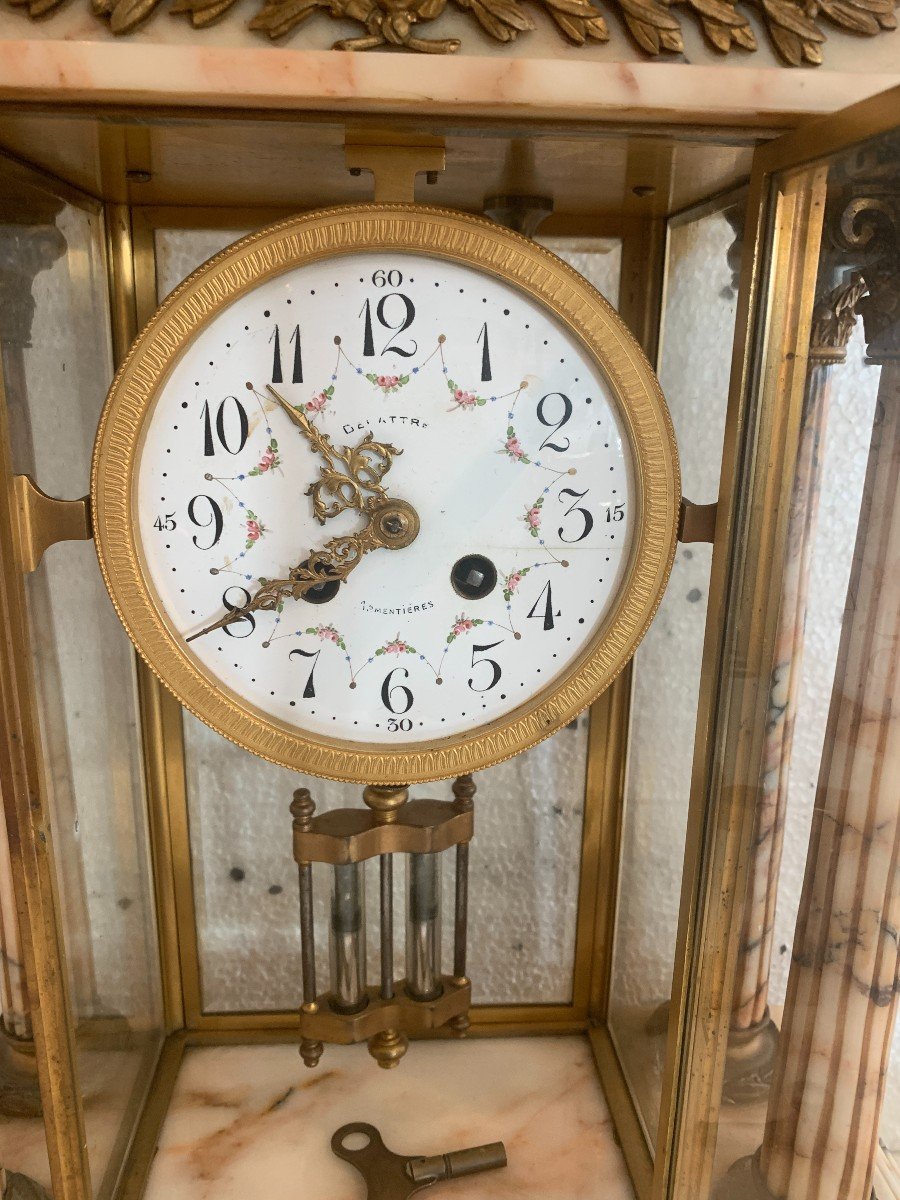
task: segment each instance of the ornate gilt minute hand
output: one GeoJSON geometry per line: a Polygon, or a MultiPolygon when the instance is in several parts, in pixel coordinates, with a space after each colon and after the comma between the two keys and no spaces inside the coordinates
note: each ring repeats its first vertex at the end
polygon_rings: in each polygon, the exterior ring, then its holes
{"type": "Polygon", "coordinates": [[[393,458],[403,452],[390,444],[375,441],[370,431],[355,447],[335,448],[327,434],[317,429],[302,411],[294,407],[271,386],[267,384],[267,390],[307,439],[311,446],[326,462],[321,468],[321,478],[312,484],[305,494],[312,496],[314,513],[320,524],[350,507],[367,513],[388,497],[380,482],[390,468],[393,458]]]}
{"type": "Polygon", "coordinates": [[[257,591],[243,606],[231,610],[219,619],[187,638],[189,642],[241,620],[253,612],[276,610],[286,598],[300,599],[308,592],[325,584],[344,581],[366,553],[379,548],[400,549],[412,543],[419,531],[419,517],[407,501],[389,498],[381,484],[394,456],[403,452],[390,444],[375,442],[370,432],[355,446],[336,450],[327,435],[316,429],[303,412],[293,407],[270,385],[268,391],[326,462],[321,469],[322,479],[311,485],[306,494],[312,496],[315,516],[321,522],[351,507],[368,515],[368,523],[358,532],[333,538],[290,571],[287,577],[262,581],[257,591]],[[345,467],[345,471],[338,470],[337,462],[345,467]],[[332,496],[327,504],[322,495],[332,496]]]}
{"type": "Polygon", "coordinates": [[[290,571],[287,578],[263,581],[257,591],[243,606],[233,609],[216,621],[185,639],[189,642],[242,619],[252,612],[275,610],[286,598],[299,599],[312,589],[327,583],[344,581],[366,553],[378,548],[402,549],[416,539],[419,529],[419,518],[413,507],[403,500],[386,498],[372,504],[368,524],[359,532],[332,538],[319,551],[312,551],[306,560],[290,571]]]}

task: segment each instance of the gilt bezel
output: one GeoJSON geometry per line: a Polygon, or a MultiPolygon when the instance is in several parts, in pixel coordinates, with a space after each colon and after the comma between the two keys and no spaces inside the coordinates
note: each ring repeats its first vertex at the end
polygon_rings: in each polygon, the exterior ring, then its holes
{"type": "Polygon", "coordinates": [[[100,421],[93,455],[91,491],[95,541],[103,577],[117,612],[139,653],[184,707],[228,739],[266,759],[301,772],[356,783],[418,783],[481,770],[513,756],[554,733],[597,699],[628,662],[655,614],[667,582],[675,550],[680,484],[677,450],[670,417],[656,376],[632,335],[608,303],[578,273],[538,244],[484,219],[449,210],[412,205],[372,204],[321,210],[278,223],[238,241],[190,275],[160,306],[132,347],[113,382],[100,421]],[[472,266],[505,280],[547,308],[576,337],[609,381],[632,448],[638,510],[628,566],[619,592],[605,620],[570,666],[516,709],[470,732],[429,742],[384,745],[305,733],[260,711],[215,681],[171,627],[142,568],[136,517],[135,478],[146,418],[173,365],[192,339],[222,308],[267,279],[307,262],[379,249],[419,253],[472,266]]]}

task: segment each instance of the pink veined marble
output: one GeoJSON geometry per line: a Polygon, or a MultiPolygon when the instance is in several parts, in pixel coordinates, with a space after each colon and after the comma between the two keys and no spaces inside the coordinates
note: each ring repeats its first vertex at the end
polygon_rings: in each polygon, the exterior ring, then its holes
{"type": "Polygon", "coordinates": [[[389,1148],[404,1155],[441,1153],[496,1140],[505,1141],[509,1167],[440,1185],[453,1200],[633,1200],[633,1193],[600,1088],[588,1043],[583,1037],[417,1042],[396,1071],[378,1071],[363,1047],[329,1047],[315,1072],[304,1068],[293,1045],[195,1048],[186,1053],[148,1185],[146,1200],[243,1200],[263,1189],[268,1200],[361,1200],[365,1190],[357,1172],[330,1152],[330,1137],[341,1124],[361,1119],[377,1126],[389,1148]]]}
{"type": "Polygon", "coordinates": [[[895,704],[900,678],[900,629],[897,622],[900,567],[900,362],[888,360],[880,374],[879,416],[874,429],[840,653],[816,805],[784,1017],[760,1161],[761,1174],[772,1195],[780,1200],[838,1200],[870,1194],[884,1079],[896,1006],[898,966],[897,928],[900,917],[900,826],[896,783],[900,769],[900,721],[895,704]]]}
{"type": "Polygon", "coordinates": [[[476,113],[480,116],[541,116],[547,118],[683,121],[697,118],[705,123],[793,125],[798,115],[830,112],[887,89],[898,81],[896,73],[829,71],[814,72],[752,67],[730,68],[657,62],[599,62],[552,59],[449,56],[436,60],[432,56],[336,53],[332,51],[174,44],[39,39],[0,40],[0,99],[111,103],[180,103],[208,107],[225,104],[230,107],[334,109],[401,112],[476,113]]]}
{"type": "Polygon", "coordinates": [[[22,950],[15,896],[13,890],[12,871],[5,823],[0,820],[0,1017],[7,1032],[18,1038],[30,1038],[32,1031],[22,957],[22,950]]]}

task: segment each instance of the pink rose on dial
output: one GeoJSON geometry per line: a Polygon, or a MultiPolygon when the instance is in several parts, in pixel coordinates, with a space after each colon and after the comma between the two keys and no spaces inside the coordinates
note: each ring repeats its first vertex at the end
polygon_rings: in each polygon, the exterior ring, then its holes
{"type": "Polygon", "coordinates": [[[459,406],[465,408],[471,408],[475,406],[477,402],[477,396],[473,393],[467,392],[460,388],[454,390],[454,399],[459,406]]]}
{"type": "Polygon", "coordinates": [[[316,413],[322,411],[326,406],[328,398],[325,392],[323,391],[315,395],[308,401],[306,406],[307,410],[316,413]]]}
{"type": "Polygon", "coordinates": [[[522,573],[517,571],[510,574],[507,578],[507,588],[510,592],[514,592],[521,582],[523,577],[522,573]]]}
{"type": "Polygon", "coordinates": [[[539,507],[531,507],[526,513],[526,521],[532,529],[536,529],[540,527],[541,523],[541,515],[539,507]]]}
{"type": "Polygon", "coordinates": [[[248,519],[246,522],[247,540],[253,542],[258,540],[261,535],[262,530],[258,521],[253,519],[248,519]]]}
{"type": "Polygon", "coordinates": [[[524,457],[524,451],[517,436],[513,435],[508,438],[505,444],[506,452],[513,458],[518,460],[524,457]]]}
{"type": "Polygon", "coordinates": [[[386,653],[398,655],[407,652],[407,644],[398,636],[396,639],[386,644],[384,648],[386,653]]]}
{"type": "Polygon", "coordinates": [[[459,636],[471,630],[474,626],[473,620],[464,616],[459,616],[456,620],[452,628],[452,632],[454,636],[459,636]]]}

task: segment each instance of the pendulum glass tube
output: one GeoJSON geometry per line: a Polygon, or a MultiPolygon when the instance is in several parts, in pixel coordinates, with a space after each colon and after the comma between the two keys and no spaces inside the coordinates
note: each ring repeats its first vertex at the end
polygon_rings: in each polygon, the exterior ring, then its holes
{"type": "Polygon", "coordinates": [[[436,852],[409,855],[407,910],[406,955],[407,990],[412,999],[420,1001],[435,1000],[442,992],[440,961],[441,929],[441,881],[440,856],[436,852]]]}
{"type": "Polygon", "coordinates": [[[337,1012],[348,1014],[360,1011],[367,1004],[366,981],[365,915],[363,863],[334,865],[330,920],[331,1007],[337,1012]]]}

